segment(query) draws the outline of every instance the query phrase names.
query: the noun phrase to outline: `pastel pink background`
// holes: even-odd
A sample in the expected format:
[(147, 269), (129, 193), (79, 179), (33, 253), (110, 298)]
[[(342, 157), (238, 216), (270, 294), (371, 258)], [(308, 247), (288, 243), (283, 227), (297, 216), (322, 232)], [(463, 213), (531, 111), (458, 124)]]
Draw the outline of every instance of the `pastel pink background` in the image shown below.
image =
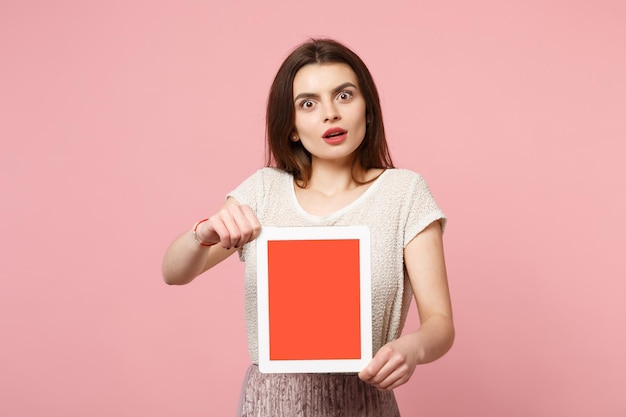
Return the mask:
[[(289, 50), (310, 36), (332, 36), (352, 47), (369, 65), (381, 92), (390, 145), (397, 165), (421, 171), (450, 220), (446, 236), (446, 250), (458, 332), (454, 349), (440, 361), (418, 368), (410, 382), (396, 391), (403, 416), (626, 416), (626, 324), (624, 159), (626, 134), (626, 3), (620, 0), (579, 1), (533, 0), (370, 3), (329, 1), (303, 2), (116, 0), (104, 2), (26, 0), (0, 3), (0, 230), (2, 237), (0, 272), (0, 416), (229, 416), (235, 413), (241, 380), (248, 365), (243, 314), (243, 265), (234, 257), (186, 287), (167, 287), (160, 278), (160, 260), (170, 240), (219, 206), (225, 194), (263, 163), (264, 107), (272, 77)], [(418, 326), (414, 309), (407, 330)]]

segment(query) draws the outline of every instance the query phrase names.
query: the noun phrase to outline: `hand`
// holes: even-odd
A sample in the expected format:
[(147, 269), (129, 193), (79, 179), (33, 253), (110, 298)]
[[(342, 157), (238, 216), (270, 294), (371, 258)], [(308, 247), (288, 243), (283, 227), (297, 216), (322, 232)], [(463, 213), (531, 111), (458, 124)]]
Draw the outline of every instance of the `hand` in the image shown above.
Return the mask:
[(227, 249), (241, 247), (245, 244), (253, 240), (259, 235), (261, 228), (260, 222), (249, 206), (234, 202), (226, 204), (215, 214), (206, 221), (200, 224), (196, 232), (199, 239), (207, 244), (216, 243), (221, 243), (221, 246)]
[(413, 373), (417, 365), (417, 361), (416, 347), (414, 342), (410, 337), (404, 336), (381, 347), (370, 362), (358, 375), (360, 379), (369, 383), (380, 390), (391, 390), (407, 382)]

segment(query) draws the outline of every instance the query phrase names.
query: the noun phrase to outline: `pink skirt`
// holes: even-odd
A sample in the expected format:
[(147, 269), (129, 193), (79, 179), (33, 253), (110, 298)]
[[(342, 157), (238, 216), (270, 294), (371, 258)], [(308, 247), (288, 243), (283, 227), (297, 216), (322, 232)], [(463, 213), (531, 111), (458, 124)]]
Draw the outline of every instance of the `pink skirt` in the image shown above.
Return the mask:
[(401, 417), (392, 391), (381, 391), (360, 380), (357, 375), (337, 374), (264, 374), (259, 372), (258, 366), (252, 364), (248, 369), (242, 388), (237, 417), (387, 417)]

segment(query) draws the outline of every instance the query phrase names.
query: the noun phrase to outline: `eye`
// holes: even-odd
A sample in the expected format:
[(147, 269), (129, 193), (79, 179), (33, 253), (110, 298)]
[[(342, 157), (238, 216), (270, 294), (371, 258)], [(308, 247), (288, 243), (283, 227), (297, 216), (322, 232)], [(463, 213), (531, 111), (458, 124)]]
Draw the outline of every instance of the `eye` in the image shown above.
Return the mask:
[(306, 110), (313, 108), (315, 104), (312, 100), (308, 99), (307, 99), (305, 100), (304, 100), (299, 103), (299, 107)]
[(340, 100), (345, 101), (349, 100), (353, 97), (353, 93), (351, 91), (347, 90), (340, 92), (337, 97)]

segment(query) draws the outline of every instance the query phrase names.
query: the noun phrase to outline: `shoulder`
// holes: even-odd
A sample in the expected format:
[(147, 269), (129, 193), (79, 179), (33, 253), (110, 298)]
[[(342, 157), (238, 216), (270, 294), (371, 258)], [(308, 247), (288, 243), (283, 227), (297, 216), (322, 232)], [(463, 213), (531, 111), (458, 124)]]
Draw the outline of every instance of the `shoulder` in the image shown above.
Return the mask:
[(417, 200), (423, 203), (433, 200), (431, 189), (422, 175), (414, 171), (407, 169), (396, 168), (387, 170), (385, 174), (384, 188), (401, 200)]
[(290, 183), (293, 179), (292, 175), (280, 169), (273, 167), (265, 167), (257, 170), (250, 178), (255, 178), (255, 182), (261, 186), (266, 190), (277, 186), (280, 187), (287, 183)]
[(418, 173), (414, 171), (408, 169), (400, 168), (392, 168), (386, 170), (384, 174), (385, 180), (393, 184), (397, 184), (399, 186), (405, 186), (409, 184), (415, 184), (424, 183), (423, 177)]
[(292, 176), (284, 171), (273, 167), (263, 167), (255, 171), (244, 180), (237, 188), (240, 192), (263, 194), (275, 190), (285, 188), (292, 180)]
[(272, 167), (263, 167), (256, 172), (261, 174), (264, 178), (281, 179), (287, 179), (285, 178), (291, 179), (292, 175), (278, 168)]
[(408, 245), (411, 239), (433, 222), (439, 220), (443, 231), (446, 225), (446, 216), (438, 205), (426, 181), (420, 173), (407, 169), (394, 169), (390, 170), (389, 183), (393, 183), (395, 187), (393, 192), (397, 195), (398, 206), (402, 207), (401, 211), (406, 215), (406, 225), (404, 246)]
[(291, 178), (291, 175), (277, 168), (271, 167), (265, 167), (258, 169), (248, 176), (242, 183), (258, 183), (260, 184), (271, 183)]

